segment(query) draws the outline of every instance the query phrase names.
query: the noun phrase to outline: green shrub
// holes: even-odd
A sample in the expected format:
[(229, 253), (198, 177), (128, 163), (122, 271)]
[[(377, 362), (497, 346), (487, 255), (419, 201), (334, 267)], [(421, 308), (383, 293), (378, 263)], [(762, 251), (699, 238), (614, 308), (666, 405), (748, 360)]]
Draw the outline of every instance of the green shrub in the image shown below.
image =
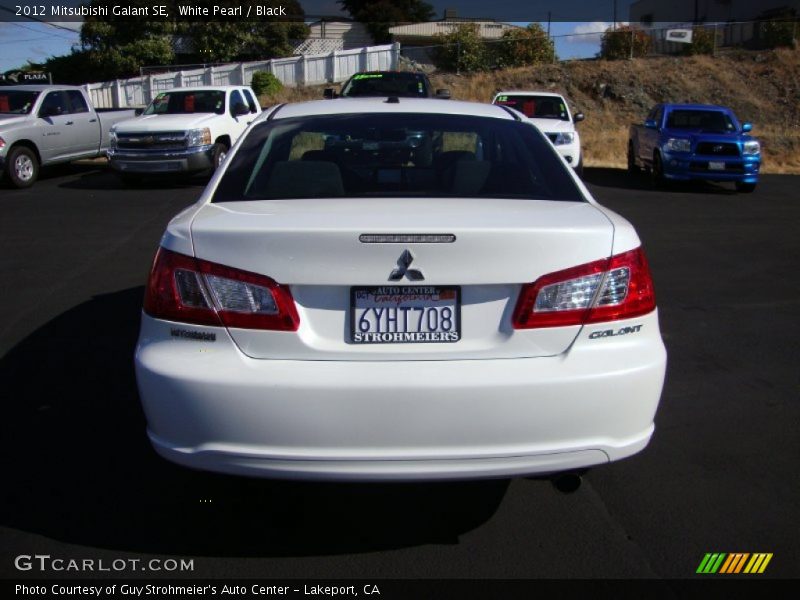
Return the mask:
[(437, 66), (446, 71), (460, 71), (467, 72), (482, 71), (490, 69), (494, 62), (491, 54), (479, 33), (479, 26), (475, 23), (465, 23), (457, 27), (450, 33), (436, 36), (437, 44), (441, 44), (436, 57)]
[(649, 53), (651, 44), (651, 38), (646, 32), (640, 29), (629, 26), (620, 26), (615, 30), (608, 28), (602, 36), (600, 57), (608, 60), (625, 59), (645, 56)]
[(258, 71), (252, 76), (251, 87), (257, 96), (274, 96), (283, 89), (283, 85), (279, 79), (274, 74), (263, 71)]
[(800, 30), (800, 26), (796, 21), (786, 20), (771, 20), (759, 24), (760, 29), (761, 47), (766, 48), (774, 48), (784, 46), (792, 47), (795, 44), (794, 37)]
[(497, 65), (504, 68), (509, 67), (518, 67), (551, 62), (555, 59), (555, 54), (553, 42), (548, 36), (545, 30), (537, 23), (531, 23), (527, 28), (507, 30), (502, 37), (502, 41), (493, 44), (497, 49)]
[(691, 44), (685, 44), (683, 50), (683, 54), (689, 55), (710, 54), (714, 52), (715, 43), (714, 42), (715, 30), (712, 28), (698, 27), (694, 27), (692, 31), (692, 40)]

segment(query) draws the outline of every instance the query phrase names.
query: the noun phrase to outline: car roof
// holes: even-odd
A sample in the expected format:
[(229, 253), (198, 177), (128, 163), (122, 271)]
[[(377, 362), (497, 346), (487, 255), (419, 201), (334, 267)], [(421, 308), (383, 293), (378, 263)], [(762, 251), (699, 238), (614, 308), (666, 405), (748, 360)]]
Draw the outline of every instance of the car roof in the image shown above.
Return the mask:
[(352, 76), (361, 75), (381, 75), (388, 74), (392, 75), (413, 77), (422, 76), (426, 76), (425, 72), (415, 71), (403, 71), (381, 70), (377, 70), (375, 71), (361, 71), (357, 72)]
[(0, 86), (0, 91), (7, 90), (34, 91), (42, 91), (75, 90), (82, 90), (80, 86), (65, 85), (53, 84), (54, 85), (46, 84), (17, 84), (13, 85), (4, 85)]
[(702, 110), (724, 110), (728, 111), (731, 110), (727, 107), (719, 105), (701, 104), (685, 103), (683, 104), (665, 103), (664, 106), (671, 109), (679, 109)]
[(332, 115), (336, 114), (371, 113), (369, 114), (391, 113), (438, 114), (463, 115), (516, 120), (516, 116), (499, 106), (485, 103), (425, 98), (398, 98), (398, 102), (387, 102), (387, 97), (346, 97), (333, 100), (322, 100), (285, 104), (275, 111), (267, 109), (258, 119), (262, 120), (271, 119), (283, 119), (295, 117)]
[(553, 97), (563, 98), (563, 95), (558, 93), (542, 91), (535, 91), (527, 90), (523, 91), (513, 90), (507, 91), (499, 91), (495, 93), (495, 97), (502, 95), (516, 95), (520, 96), (531, 95)]
[(171, 92), (179, 91), (184, 92), (211, 91), (221, 91), (236, 90), (248, 87), (249, 86), (231, 85), (222, 85), (218, 86), (205, 86), (183, 87), (177, 87), (164, 90), (159, 90), (158, 93)]

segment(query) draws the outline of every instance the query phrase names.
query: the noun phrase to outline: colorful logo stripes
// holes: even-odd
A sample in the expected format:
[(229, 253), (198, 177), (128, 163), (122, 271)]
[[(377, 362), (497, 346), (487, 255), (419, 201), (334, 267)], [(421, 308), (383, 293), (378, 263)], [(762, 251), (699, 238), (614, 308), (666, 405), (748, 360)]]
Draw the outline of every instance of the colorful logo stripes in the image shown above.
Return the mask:
[(767, 566), (773, 557), (773, 553), (706, 553), (697, 569), (696, 573), (701, 574), (759, 574), (764, 573)]

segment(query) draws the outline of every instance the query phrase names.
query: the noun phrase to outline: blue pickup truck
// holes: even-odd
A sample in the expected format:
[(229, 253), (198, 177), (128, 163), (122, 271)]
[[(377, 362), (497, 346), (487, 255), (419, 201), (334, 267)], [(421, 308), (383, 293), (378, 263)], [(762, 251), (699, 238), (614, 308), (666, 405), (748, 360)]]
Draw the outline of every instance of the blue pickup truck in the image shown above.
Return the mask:
[(650, 111), (643, 125), (635, 124), (630, 127), (627, 155), (628, 171), (636, 172), (643, 167), (650, 170), (657, 186), (672, 180), (699, 180), (733, 182), (739, 192), (752, 192), (756, 188), (761, 160), (761, 151), (759, 141), (748, 134), (752, 127), (750, 123), (740, 123), (730, 108), (712, 105), (690, 104), (658, 104)]

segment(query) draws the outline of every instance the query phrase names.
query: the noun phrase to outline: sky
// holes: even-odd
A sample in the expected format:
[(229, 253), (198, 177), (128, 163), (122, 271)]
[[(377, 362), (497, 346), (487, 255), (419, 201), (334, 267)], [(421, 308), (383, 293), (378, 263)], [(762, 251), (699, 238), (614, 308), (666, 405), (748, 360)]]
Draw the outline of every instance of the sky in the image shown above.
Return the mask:
[[(567, 15), (591, 15), (584, 10), (570, 10), (570, 6), (579, 0), (561, 0), (557, 2), (510, 0), (495, 0), (491, 3), (474, 0), (428, 0), (434, 7), (437, 19), (441, 18), (445, 6), (457, 6), (459, 15), (491, 17), (513, 23), (528, 23), (523, 17), (539, 15), (545, 20), (549, 9), (552, 19), (550, 30), (556, 41), (556, 52), (560, 58), (583, 58), (595, 56), (599, 49), (599, 35), (592, 36), (587, 34), (604, 31), (611, 23), (613, 13), (612, 6), (614, 0), (600, 0), (592, 5), (604, 5), (603, 15), (608, 14), (608, 21), (566, 22)], [(79, 43), (80, 22), (41, 23), (35, 20), (22, 20), (16, 22), (0, 21), (0, 73), (23, 66), (29, 61), (40, 62), (51, 56), (68, 54), (74, 45)], [(332, 14), (338, 9), (335, 0), (300, 0), (307, 14)], [(630, 0), (616, 0), (619, 20), (627, 16)], [(8, 10), (13, 10), (15, 0), (0, 0), (0, 17), (9, 16)], [(76, 0), (66, 0), (65, 4), (77, 4)], [(493, 12), (487, 16), (487, 8), (490, 4)], [(541, 21), (544, 28), (548, 23)], [(573, 36), (577, 33), (585, 34), (580, 36)]]

